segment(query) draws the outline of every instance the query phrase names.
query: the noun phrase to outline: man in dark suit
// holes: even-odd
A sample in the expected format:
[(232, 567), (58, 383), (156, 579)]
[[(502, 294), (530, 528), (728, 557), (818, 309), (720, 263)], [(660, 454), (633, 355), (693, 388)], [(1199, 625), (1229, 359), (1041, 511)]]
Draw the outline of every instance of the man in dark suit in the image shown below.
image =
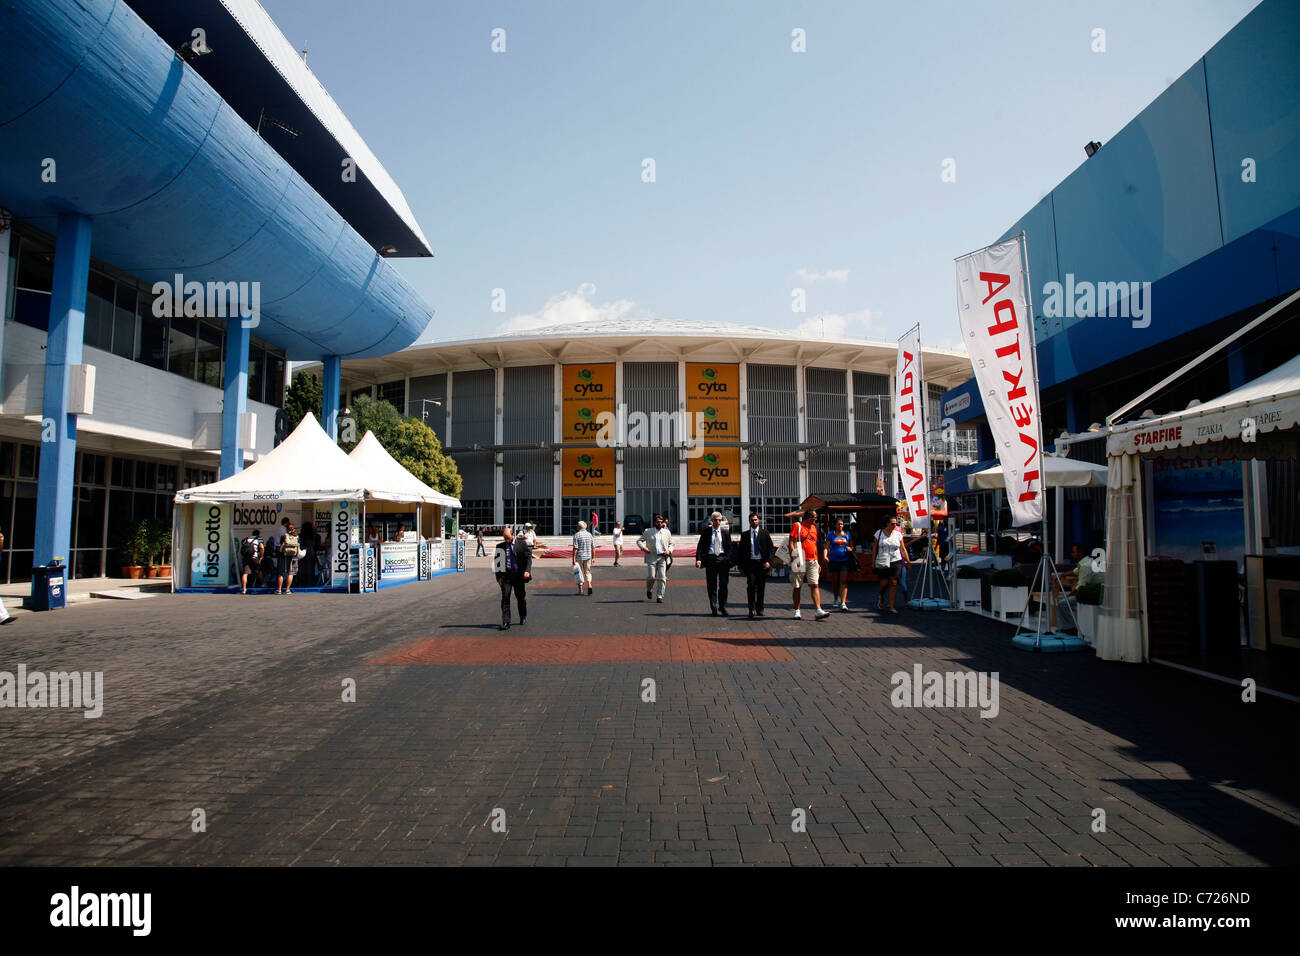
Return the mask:
[(713, 616), (729, 616), (726, 607), (728, 578), (735, 555), (735, 547), (728, 530), (722, 528), (722, 514), (716, 511), (711, 515), (710, 523), (701, 534), (697, 543), (695, 567), (705, 569), (709, 601)]
[(503, 539), (494, 550), (494, 570), (501, 592), (502, 622), (498, 629), (505, 630), (511, 626), (510, 597), (513, 590), (519, 612), (519, 623), (522, 627), (526, 622), (526, 584), (531, 578), (532, 550), (523, 536), (516, 538), (512, 527), (506, 526), (503, 530)]
[(774, 551), (773, 542), (768, 532), (761, 528), (761, 520), (758, 514), (752, 512), (749, 518), (750, 528), (742, 532), (737, 550), (737, 559), (746, 578), (746, 587), (750, 618), (763, 617), (765, 586)]

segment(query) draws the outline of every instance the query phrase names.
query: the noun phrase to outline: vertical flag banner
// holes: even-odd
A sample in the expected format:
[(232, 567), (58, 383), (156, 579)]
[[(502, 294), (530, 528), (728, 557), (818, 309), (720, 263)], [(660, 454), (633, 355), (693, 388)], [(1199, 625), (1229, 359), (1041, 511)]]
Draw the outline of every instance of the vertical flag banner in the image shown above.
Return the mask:
[(893, 399), (896, 414), (894, 420), (895, 443), (900, 475), (913, 529), (922, 530), (930, 528), (929, 482), (924, 425), (925, 386), (922, 378), (920, 346), (920, 329), (919, 324), (899, 339)]
[(1043, 521), (1041, 426), (1036, 365), (1022, 246), (1017, 238), (975, 252), (956, 261), (959, 321), (1006, 482), (1006, 490), (1015, 528)]

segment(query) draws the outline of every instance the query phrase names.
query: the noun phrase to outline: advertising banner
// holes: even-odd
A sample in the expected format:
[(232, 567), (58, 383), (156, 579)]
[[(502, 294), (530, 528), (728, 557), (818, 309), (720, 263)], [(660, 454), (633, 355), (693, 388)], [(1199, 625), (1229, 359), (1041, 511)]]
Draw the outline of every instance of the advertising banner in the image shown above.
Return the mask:
[(191, 587), (225, 587), (229, 585), (232, 560), (236, 547), (231, 538), (230, 523), (231, 504), (205, 504), (199, 503), (194, 505), (193, 514), (192, 539), (194, 551), (191, 572)]
[(919, 324), (901, 337), (899, 341), (893, 388), (894, 418), (894, 438), (900, 475), (913, 529), (918, 531), (930, 528), (928, 458), (925, 445), (924, 398), (926, 394), (921, 363)]
[(616, 366), (612, 363), (588, 365), (564, 365), (562, 376), (562, 440), (568, 442), (596, 441), (600, 429), (599, 417), (603, 413), (616, 414)]
[[(294, 501), (287, 504), (283, 502), (240, 502), (229, 506), (231, 513), (232, 535), (236, 545), (256, 529), (264, 539), (280, 534), (282, 530), (280, 523), (283, 518), (287, 517), (301, 529), (300, 514)], [(204, 504), (195, 504), (196, 513), (204, 508)]]
[(1006, 490), (1014, 528), (1043, 520), (1043, 487), (1041, 471), (1041, 427), (1037, 376), (1021, 244), (1015, 238), (956, 260), (958, 317), (999, 459), (1006, 476)]
[(688, 495), (738, 496), (741, 492), (740, 469), (740, 447), (711, 447), (704, 449), (704, 454), (700, 458), (687, 459), (688, 478)]
[(376, 591), (378, 578), (378, 558), (375, 547), (366, 546), (360, 550), (360, 590), (364, 593)]
[(347, 587), (350, 583), (350, 545), (352, 532), (359, 508), (359, 503), (347, 501), (333, 502), (332, 512), (325, 527), (329, 528), (328, 548), (329, 560), (329, 580), (332, 587)]
[(615, 452), (613, 448), (590, 448), (564, 449), (562, 453), (562, 496), (567, 498), (580, 497), (606, 497), (615, 495)]
[(381, 581), (416, 580), (419, 569), (419, 553), (420, 545), (416, 543), (384, 543), (380, 550), (380, 560), (379, 573)]
[(1191, 562), (1201, 560), (1235, 560), (1240, 569), (1244, 568), (1245, 540), (1245, 515), (1241, 461), (1208, 458), (1156, 459), (1150, 462), (1153, 494), (1153, 510), (1151, 525), (1155, 553)]
[(420, 580), (429, 580), (431, 577), (431, 552), (432, 544), (425, 542), (420, 542), (418, 546), (419, 550), (419, 572), (418, 576)]
[(686, 363), (686, 381), (685, 401), (690, 439), (699, 442), (740, 440), (739, 364), (716, 364)]

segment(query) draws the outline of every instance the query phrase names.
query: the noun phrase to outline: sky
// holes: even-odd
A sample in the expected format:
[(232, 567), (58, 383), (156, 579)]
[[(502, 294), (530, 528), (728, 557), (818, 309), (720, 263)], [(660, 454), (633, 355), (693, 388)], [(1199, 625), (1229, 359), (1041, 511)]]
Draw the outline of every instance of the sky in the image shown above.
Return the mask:
[(260, 0), (402, 189), (436, 256), (391, 262), (435, 311), (422, 341), (451, 340), (577, 321), (686, 319), (754, 325), (823, 336), (892, 341), (919, 321), (926, 346), (959, 348), (952, 259), (992, 242), (1081, 163), (1089, 140), (1107, 141), (1249, 12), (1258, 0), (954, 0), (950, 2), (633, 2), (376, 0)]

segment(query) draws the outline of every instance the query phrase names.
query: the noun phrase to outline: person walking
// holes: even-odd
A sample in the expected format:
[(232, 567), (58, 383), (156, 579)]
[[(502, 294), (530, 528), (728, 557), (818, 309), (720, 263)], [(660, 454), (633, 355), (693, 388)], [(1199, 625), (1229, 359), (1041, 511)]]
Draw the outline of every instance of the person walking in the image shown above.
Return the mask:
[(672, 538), (663, 515), (655, 514), (652, 528), (645, 529), (637, 540), (637, 546), (644, 554), (644, 561), (646, 565), (646, 599), (650, 600), (653, 595), (658, 603), (662, 603), (667, 586), (667, 571), (672, 558), (673, 548)]
[(612, 533), (612, 540), (615, 554), (613, 566), (619, 568), (622, 552), (623, 554), (623, 530), (621, 521), (616, 521)]
[(278, 594), (292, 594), (294, 579), (298, 572), (300, 548), (299, 537), (292, 522), (285, 518), (282, 522), (283, 531), (279, 546), (279, 563), (277, 585)]
[(847, 611), (847, 593), (850, 568), (850, 553), (853, 546), (852, 538), (845, 529), (844, 518), (836, 518), (833, 530), (827, 539), (827, 558), (833, 591), (836, 600), (832, 607), (839, 610)]
[(726, 605), (729, 575), (735, 557), (734, 544), (729, 531), (722, 528), (722, 514), (716, 510), (711, 516), (709, 525), (701, 533), (697, 543), (695, 567), (705, 569), (708, 595), (712, 616), (728, 616)]
[(591, 514), (591, 529), (590, 533), (594, 536), (598, 536), (599, 532), (598, 528), (599, 522), (599, 516), (598, 512), (594, 511)]
[(265, 551), (265, 544), (260, 534), (260, 529), (256, 528), (241, 542), (240, 551), (241, 577), (241, 593), (246, 595), (250, 573), (253, 578), (253, 586), (257, 588), (260, 570)]
[(475, 556), (486, 556), (484, 536), (482, 527), (481, 525), (476, 527), (476, 541), (477, 547)]
[(765, 586), (774, 550), (773, 543), (769, 533), (761, 527), (761, 519), (757, 513), (751, 513), (749, 517), (750, 527), (741, 534), (737, 555), (740, 566), (746, 578), (746, 592), (750, 619), (763, 617)]
[(592, 591), (592, 575), (591, 570), (593, 562), (594, 540), (585, 522), (578, 521), (578, 529), (572, 540), (573, 564), (579, 571), (575, 574), (579, 596), (584, 593), (584, 583), (586, 588), (585, 594), (590, 595)]
[(900, 613), (895, 606), (899, 584), (900, 573), (910, 562), (902, 533), (898, 528), (897, 518), (891, 517), (886, 520), (882, 529), (876, 533), (873, 553), (872, 564), (880, 584), (880, 590), (877, 609), (884, 612), (886, 593), (889, 597), (889, 609), (891, 613)]
[(503, 530), (503, 540), (494, 548), (493, 561), (494, 571), (501, 594), (501, 623), (498, 630), (507, 630), (511, 625), (510, 597), (513, 592), (518, 609), (520, 626), (525, 626), (527, 613), (526, 596), (526, 586), (531, 577), (532, 550), (522, 536), (516, 538), (512, 527), (506, 526)]
[[(13, 623), (15, 619), (10, 614), (7, 608), (5, 607), (2, 599), (0, 599), (0, 625), (5, 625)], [(0, 532), (0, 556), (3, 556), (4, 535)]]
[(808, 584), (814, 604), (816, 619), (823, 619), (831, 613), (821, 607), (819, 580), (820, 575), (818, 537), (815, 510), (806, 510), (801, 520), (792, 526), (789, 536), (789, 548), (793, 559), (796, 554), (802, 554), (802, 571), (791, 567), (791, 580), (793, 591), (794, 619), (801, 619), (801, 593), (804, 582)]

